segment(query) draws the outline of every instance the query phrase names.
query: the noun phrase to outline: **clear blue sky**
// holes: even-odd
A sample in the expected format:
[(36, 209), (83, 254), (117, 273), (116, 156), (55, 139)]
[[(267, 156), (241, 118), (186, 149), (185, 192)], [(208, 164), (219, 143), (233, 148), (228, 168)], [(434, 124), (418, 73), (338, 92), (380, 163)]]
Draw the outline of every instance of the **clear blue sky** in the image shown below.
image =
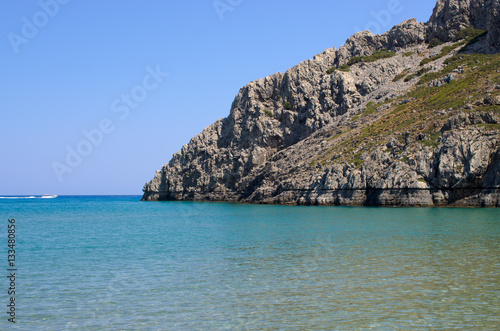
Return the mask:
[(193, 1), (139, 0), (104, 1), (92, 0), (1, 0), (0, 5), (1, 88), (0, 155), (0, 195), (67, 194), (142, 194), (142, 186), (191, 138), (216, 120), (228, 115), (232, 101), (240, 88), (253, 80), (278, 72), (282, 72), (328, 48), (343, 45), (346, 39), (358, 30), (368, 29), (380, 34), (403, 20), (414, 17), (426, 23), (431, 14), (436, 0), (271, 1), (257, 0), (197, 0)]

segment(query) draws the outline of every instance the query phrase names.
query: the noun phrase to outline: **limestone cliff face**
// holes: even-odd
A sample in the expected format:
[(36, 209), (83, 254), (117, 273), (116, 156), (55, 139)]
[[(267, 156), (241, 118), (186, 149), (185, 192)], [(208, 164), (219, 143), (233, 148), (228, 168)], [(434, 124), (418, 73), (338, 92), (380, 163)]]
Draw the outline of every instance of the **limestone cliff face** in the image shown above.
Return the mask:
[(438, 0), (428, 24), (429, 39), (437, 38), (443, 41), (450, 41), (456, 38), (460, 31), (470, 26), (473, 26), (479, 29), (488, 30), (488, 43), (497, 47), (500, 45), (500, 0)]
[[(374, 35), (367, 31), (354, 34), (340, 49), (330, 49), (288, 70), (253, 82), (242, 88), (233, 102), (229, 116), (214, 123), (190, 141), (144, 187), (143, 200), (196, 200), (294, 204), (381, 205), (433, 206), (440, 205), (500, 206), (500, 150), (498, 106), (500, 99), (496, 75), (485, 81), (479, 73), (483, 67), (474, 69), (461, 65), (450, 71), (446, 60), (455, 54), (458, 47), (444, 55), (445, 51), (458, 46), (450, 43), (429, 49), (427, 42), (435, 37), (445, 41), (455, 40), (458, 32), (470, 26), (490, 30), (474, 47), (494, 53), (498, 40), (498, 1), (463, 0), (438, 1), (431, 20), (426, 25), (411, 18), (382, 35)], [(458, 84), (465, 79), (474, 79), (475, 85), (485, 84), (486, 91), (475, 93), (466, 104), (441, 104), (419, 111), (421, 100), (412, 90), (418, 82), (419, 88), (440, 89)], [(477, 65), (491, 66), (499, 61), (489, 58)], [(420, 77), (426, 72), (432, 74), (423, 87)], [(423, 65), (422, 59), (430, 59)]]

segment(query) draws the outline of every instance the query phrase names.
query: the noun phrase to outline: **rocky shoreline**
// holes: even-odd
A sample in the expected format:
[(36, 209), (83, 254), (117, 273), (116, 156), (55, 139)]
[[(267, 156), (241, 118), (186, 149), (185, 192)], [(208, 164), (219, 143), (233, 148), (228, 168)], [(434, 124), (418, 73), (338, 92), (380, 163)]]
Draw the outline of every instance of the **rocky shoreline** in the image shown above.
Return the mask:
[(367, 31), (361, 32), (348, 39), (343, 47), (330, 49), (288, 70), (253, 82), (242, 88), (234, 100), (229, 116), (214, 123), (190, 141), (144, 187), (143, 201), (166, 200), (233, 201), (248, 203), (319, 205), (422, 206), (465, 206), (500, 207), (500, 56), (499, 0), (439, 0), (429, 22), (424, 24), (411, 19), (399, 24), (383, 35), (374, 35)]

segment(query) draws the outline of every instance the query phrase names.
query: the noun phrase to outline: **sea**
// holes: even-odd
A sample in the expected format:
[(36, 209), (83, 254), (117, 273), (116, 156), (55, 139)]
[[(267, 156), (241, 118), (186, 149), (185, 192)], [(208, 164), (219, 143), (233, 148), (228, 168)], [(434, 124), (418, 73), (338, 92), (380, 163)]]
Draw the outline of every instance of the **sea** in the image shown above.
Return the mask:
[(500, 210), (472, 208), (389, 208), (253, 205), (229, 203), (179, 202), (140, 202), (140, 196), (62, 196), (52, 199), (8, 197), (0, 199), (0, 241), (2, 261), (0, 289), (0, 330), (409, 330), (500, 330)]

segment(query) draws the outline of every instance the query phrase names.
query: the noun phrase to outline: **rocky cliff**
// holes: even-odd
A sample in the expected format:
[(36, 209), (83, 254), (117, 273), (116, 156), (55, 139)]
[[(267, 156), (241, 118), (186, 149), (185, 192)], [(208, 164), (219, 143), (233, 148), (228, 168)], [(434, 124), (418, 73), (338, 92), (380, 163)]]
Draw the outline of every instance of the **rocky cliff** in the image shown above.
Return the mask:
[(438, 0), (432, 16), (427, 24), (429, 32), (429, 39), (437, 38), (443, 41), (449, 41), (459, 39), (461, 31), (470, 26), (474, 26), (478, 29), (487, 30), (488, 32), (487, 40), (490, 45), (498, 45), (500, 41), (500, 0)]
[(500, 206), (500, 60), (499, 0), (447, 0), (438, 2), (428, 23), (420, 23), (413, 19), (403, 22), (382, 35), (375, 35), (365, 30), (348, 39), (343, 47), (330, 49), (288, 70), (253, 82), (242, 88), (233, 102), (229, 116), (214, 123), (190, 141), (144, 187), (143, 200), (194, 200), (292, 204), (433, 206), (457, 205), (470, 206)]

